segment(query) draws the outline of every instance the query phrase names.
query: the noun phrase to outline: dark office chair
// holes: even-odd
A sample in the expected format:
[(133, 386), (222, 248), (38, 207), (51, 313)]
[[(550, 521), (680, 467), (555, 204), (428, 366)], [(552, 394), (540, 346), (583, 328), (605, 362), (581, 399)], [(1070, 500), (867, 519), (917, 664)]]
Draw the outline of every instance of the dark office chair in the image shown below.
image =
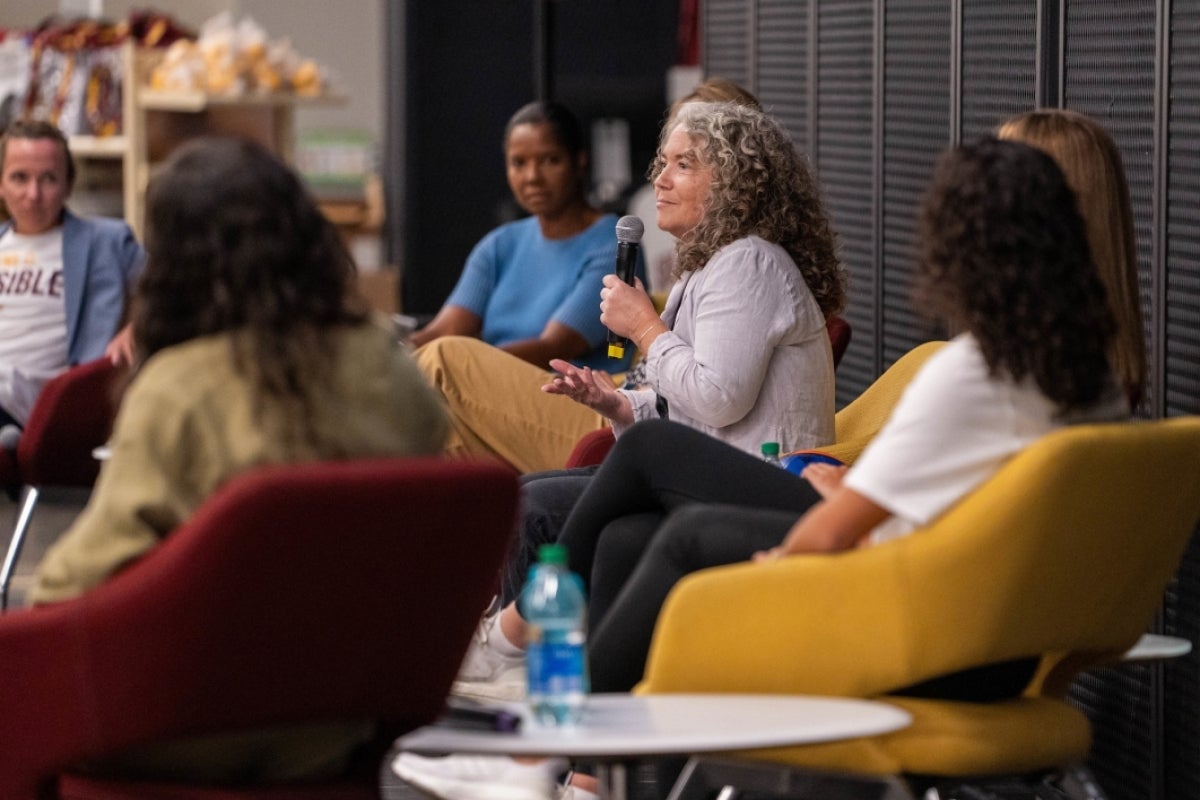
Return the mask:
[(15, 449), (0, 449), (0, 482), (12, 496), (22, 495), (17, 519), (0, 574), (0, 610), (7, 608), (9, 586), (34, 512), (43, 489), (52, 487), (89, 488), (95, 483), (100, 464), (93, 455), (94, 449), (103, 444), (110, 436), (115, 410), (113, 388), (123, 369), (114, 366), (108, 358), (102, 358), (72, 368), (50, 380), (41, 391)]
[(437, 718), (516, 526), (517, 482), (511, 471), (497, 464), (423, 458), (317, 463), (263, 468), (230, 481), (156, 549), (105, 583), (74, 601), (12, 612), (0, 619), (0, 796), (9, 800), (247, 799), (342, 800), (377, 797), (378, 760), (357, 781), (276, 787), (182, 786), (98, 779), (71, 772), (72, 766), (150, 743), (276, 725), (341, 720), (378, 720), (388, 734), (378, 743), (380, 756), (393, 737)]

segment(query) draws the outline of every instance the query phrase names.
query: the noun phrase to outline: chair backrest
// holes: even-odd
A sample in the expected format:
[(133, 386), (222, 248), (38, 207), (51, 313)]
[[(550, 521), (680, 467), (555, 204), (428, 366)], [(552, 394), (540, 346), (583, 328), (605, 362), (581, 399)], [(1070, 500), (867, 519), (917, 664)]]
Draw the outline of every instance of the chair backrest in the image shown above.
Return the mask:
[(852, 330), (848, 320), (838, 315), (832, 315), (826, 319), (826, 327), (832, 349), (833, 361), (835, 368), (839, 365), (852, 337)]
[(115, 366), (106, 357), (70, 368), (49, 381), (40, 392), (18, 443), (16, 457), (20, 481), (26, 484), (87, 487), (93, 485), (99, 470), (99, 464), (92, 454), (93, 450), (104, 443), (110, 434), (115, 413), (113, 388), (123, 369)]
[(569, 455), (565, 465), (566, 469), (593, 465), (601, 463), (615, 444), (615, 436), (611, 428), (605, 427), (590, 432), (579, 439)]
[[(894, 557), (904, 562), (907, 615), (922, 622), (912, 643), (914, 664), (931, 655), (925, 670), (942, 671), (1041, 653), (1043, 672), (1053, 676), (1044, 685), (1058, 692), (1080, 669), (1119, 657), (1145, 632), (1200, 518), (1200, 416), (1168, 420), (1074, 426), (1047, 435), (1012, 460), (995, 477), (924, 530), (906, 538)], [(952, 574), (956, 575), (949, 592), (930, 590)], [(971, 635), (947, 641), (947, 630), (970, 630)]]
[(887, 420), (906, 387), (928, 358), (944, 345), (944, 341), (931, 341), (919, 345), (905, 354), (893, 364), (857, 397), (835, 415), (835, 443), (818, 449), (833, 455), (848, 464), (854, 461)]
[(34, 798), (34, 785), (73, 763), (142, 743), (200, 734), (306, 721), (377, 719), (406, 730), (433, 720), (440, 711), (515, 529), (517, 486), (513, 472), (498, 464), (416, 458), (317, 463), (262, 468), (229, 481), (159, 547), (96, 589), (73, 601), (11, 613), (0, 622), (0, 798)]

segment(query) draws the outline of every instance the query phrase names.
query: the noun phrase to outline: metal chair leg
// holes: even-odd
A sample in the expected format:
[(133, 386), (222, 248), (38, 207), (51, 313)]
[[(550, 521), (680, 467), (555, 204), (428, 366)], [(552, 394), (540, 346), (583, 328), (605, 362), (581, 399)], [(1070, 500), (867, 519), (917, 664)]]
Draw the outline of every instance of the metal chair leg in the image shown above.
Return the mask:
[(710, 797), (719, 800), (740, 800), (751, 797), (761, 800), (916, 800), (915, 795), (903, 779), (898, 776), (855, 774), (827, 771), (760, 762), (743, 761), (707, 756), (700, 757), (692, 756), (668, 795), (666, 800), (703, 800)]
[(18, 517), (0, 573), (0, 613), (8, 609), (8, 595), (11, 581), (30, 523), (34, 509), (37, 504), (41, 491), (35, 486), (26, 486)]

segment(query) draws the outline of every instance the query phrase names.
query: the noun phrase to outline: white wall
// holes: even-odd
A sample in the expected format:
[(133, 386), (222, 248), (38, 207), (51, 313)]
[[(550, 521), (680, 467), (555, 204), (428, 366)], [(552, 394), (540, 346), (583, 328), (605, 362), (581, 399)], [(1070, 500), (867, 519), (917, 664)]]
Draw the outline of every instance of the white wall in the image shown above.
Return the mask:
[[(229, 10), (239, 18), (248, 14), (260, 24), (271, 38), (289, 37), (300, 55), (314, 58), (330, 72), (335, 90), (349, 98), (346, 104), (323, 108), (301, 109), (297, 116), (298, 131), (325, 128), (366, 130), (377, 143), (383, 136), (383, 3), (389, 0), (189, 0), (155, 0), (150, 6), (194, 29), (219, 12)], [(57, 0), (0, 0), (0, 28), (30, 28), (59, 9)], [(102, 0), (102, 14), (105, 19), (117, 20), (126, 18), (132, 8), (145, 9), (148, 4), (143, 0)]]

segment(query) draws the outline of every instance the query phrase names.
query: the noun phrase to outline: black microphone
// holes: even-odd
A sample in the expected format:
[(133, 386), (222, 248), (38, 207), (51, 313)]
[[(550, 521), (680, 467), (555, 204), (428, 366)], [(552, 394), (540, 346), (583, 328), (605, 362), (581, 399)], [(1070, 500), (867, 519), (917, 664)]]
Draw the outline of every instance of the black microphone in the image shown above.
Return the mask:
[[(615, 230), (618, 243), (615, 274), (631, 287), (635, 282), (635, 273), (639, 244), (644, 233), (644, 224), (638, 216), (628, 215), (620, 218), (616, 224)], [(616, 359), (623, 358), (627, 340), (610, 330), (608, 334), (608, 357)]]

